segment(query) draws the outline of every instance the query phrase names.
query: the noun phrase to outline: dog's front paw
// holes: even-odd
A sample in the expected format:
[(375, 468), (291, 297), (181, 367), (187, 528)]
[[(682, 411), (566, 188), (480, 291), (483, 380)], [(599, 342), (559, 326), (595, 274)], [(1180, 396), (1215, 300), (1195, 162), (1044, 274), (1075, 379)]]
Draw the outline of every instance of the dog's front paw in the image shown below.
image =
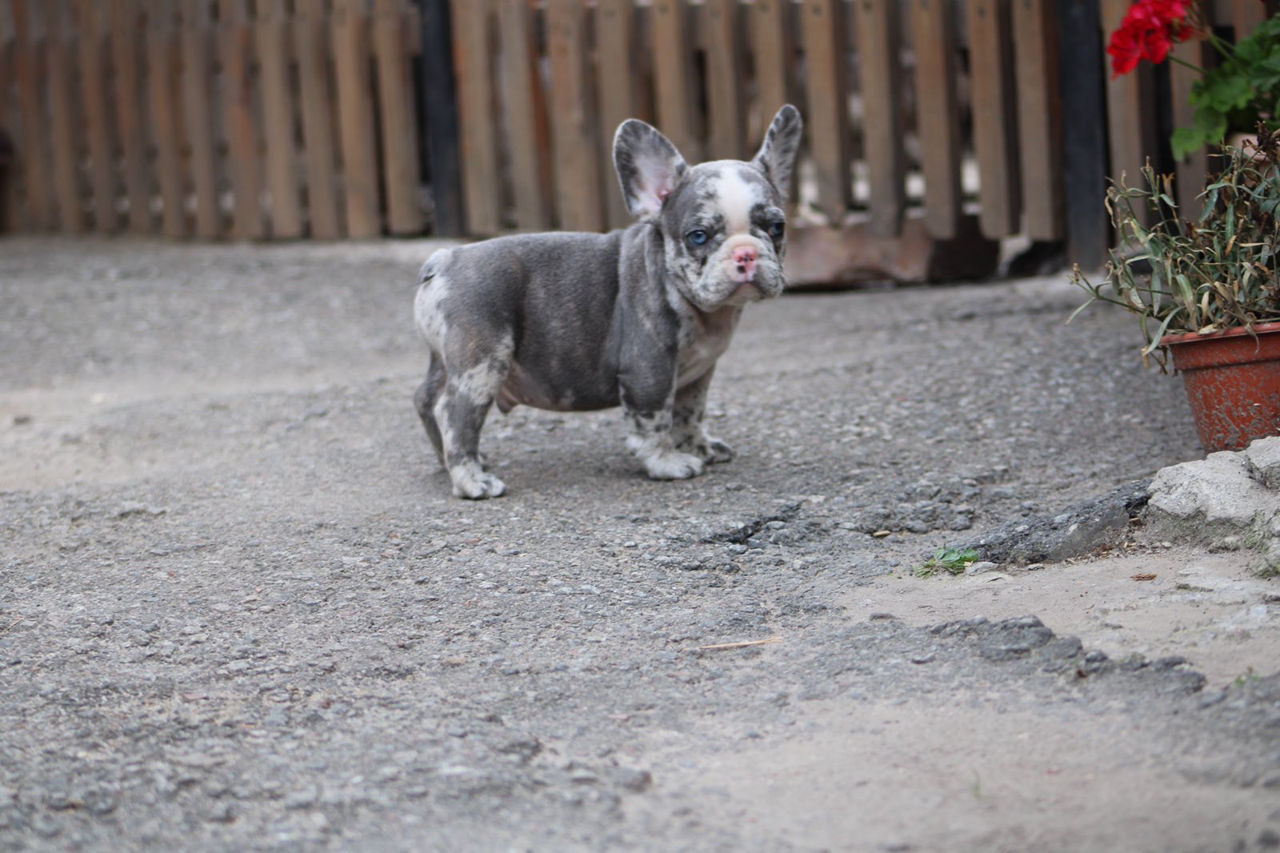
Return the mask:
[(717, 464), (732, 461), (734, 454), (732, 448), (726, 443), (716, 438), (703, 434), (686, 436), (676, 444), (677, 450), (697, 456), (706, 464)]
[(694, 455), (674, 450), (667, 450), (654, 453), (643, 460), (648, 476), (653, 479), (666, 480), (687, 479), (701, 474), (704, 469), (704, 463), (702, 459)]
[(506, 490), (505, 484), (497, 477), (486, 472), (476, 462), (465, 462), (454, 467), (449, 470), (455, 497), (478, 500), (502, 496)]

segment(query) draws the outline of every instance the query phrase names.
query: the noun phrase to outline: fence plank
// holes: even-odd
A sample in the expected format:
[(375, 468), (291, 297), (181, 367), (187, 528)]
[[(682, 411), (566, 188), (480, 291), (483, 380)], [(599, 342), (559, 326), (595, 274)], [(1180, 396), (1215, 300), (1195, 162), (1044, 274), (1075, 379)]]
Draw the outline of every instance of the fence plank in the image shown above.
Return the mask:
[(680, 0), (654, 0), (649, 14), (653, 60), (656, 118), (659, 129), (670, 139), (688, 162), (693, 163), (702, 159), (701, 147), (695, 131), (690, 31), (685, 3)]
[(601, 149), (596, 139), (596, 129), (586, 73), (586, 37), (584, 8), (580, 0), (548, 0), (547, 9), (548, 50), (551, 75), (552, 140), (556, 204), (561, 227), (573, 230), (597, 231), (603, 227), (603, 197), (599, 180)]
[(1106, 258), (1109, 232), (1104, 213), (1106, 142), (1104, 90), (1104, 58), (1099, 5), (1095, 3), (1061, 2), (1058, 6), (1058, 27), (1060, 35), (1060, 79), (1071, 83), (1062, 87), (1064, 200), (1067, 240), (1067, 259), (1087, 270), (1100, 270)]
[(847, 99), (846, 31), (841, 0), (813, 0), (802, 7), (802, 29), (809, 74), (809, 138), (818, 184), (817, 206), (828, 218), (831, 225), (840, 225), (853, 200), (849, 156), (849, 125)]
[(266, 231), (261, 201), (262, 188), (261, 151), (258, 138), (258, 122), (255, 114), (254, 85), (250, 70), (252, 33), (246, 0), (218, 0), (219, 16), (218, 34), (228, 151), (228, 169), (231, 180), (233, 204), (231, 234), (234, 238), (250, 240), (264, 238)]
[(936, 239), (953, 239), (957, 234), (962, 213), (961, 140), (959, 104), (956, 86), (957, 74), (957, 30), (953, 3), (949, 0), (912, 0), (911, 25), (916, 54), (917, 129), (921, 150), (921, 165), (925, 183), (924, 215), (927, 232)]
[[(600, 138), (605, 151), (610, 152), (616, 128), (625, 120), (636, 115), (637, 109), (635, 94), (635, 12), (633, 0), (598, 0), (595, 23), (596, 27), (599, 87)], [(611, 228), (625, 227), (632, 221), (619, 188), (609, 153), (603, 166), (607, 220)]]
[(1254, 27), (1266, 20), (1269, 13), (1266, 5), (1258, 0), (1232, 0), (1231, 7), (1231, 14), (1232, 24), (1235, 29), (1235, 36), (1237, 41), (1246, 36), (1252, 31)]
[(303, 234), (303, 226), (296, 159), (295, 124), (295, 106), (289, 74), (289, 66), (293, 53), (291, 49), (289, 13), (283, 0), (257, 0), (252, 33), (252, 41), (258, 64), (263, 113), (262, 130), (265, 147), (265, 183), (269, 200), (268, 211), (271, 235), (278, 239), (295, 239)]
[(371, 95), (369, 36), (369, 20), (366, 0), (333, 0), (332, 21), (340, 148), (345, 191), (347, 235), (357, 238), (372, 238), (380, 233), (379, 204), (373, 105)]
[(502, 0), (499, 6), (499, 25), (504, 67), (502, 75), (508, 138), (515, 141), (511, 148), (511, 174), (516, 226), (524, 230), (544, 230), (551, 227), (550, 142), (543, 88), (539, 75), (533, 10), (527, 0)]
[(151, 192), (147, 162), (148, 137), (144, 123), (141, 54), (145, 34), (139, 0), (112, 0), (111, 50), (115, 71), (114, 99), (129, 229), (135, 233), (149, 233), (152, 229), (150, 204)]
[(489, 17), (491, 0), (454, 0), (451, 7), (454, 30), (453, 48), (458, 89), (458, 101), (465, 214), (469, 233), (473, 235), (491, 235), (501, 230), (502, 220), (496, 131), (492, 109), (493, 78), (490, 61)]
[(745, 77), (745, 60), (742, 50), (737, 0), (707, 0), (704, 6), (704, 45), (707, 61), (708, 157), (714, 159), (741, 159), (748, 156), (743, 85)]
[[(1194, 220), (1200, 215), (1203, 203), (1197, 198), (1205, 186), (1208, 173), (1208, 153), (1202, 148), (1176, 163), (1175, 193), (1181, 217)], [(1192, 84), (1201, 77), (1198, 71), (1177, 63), (1170, 63), (1172, 121), (1174, 128), (1190, 126), (1195, 115), (1189, 100)], [(1192, 39), (1175, 45), (1172, 50), (1172, 57), (1199, 67), (1205, 67), (1211, 60), (1212, 49), (1201, 39)]]
[(215, 239), (222, 234), (221, 212), (219, 207), (212, 97), (210, 86), (212, 71), (210, 10), (205, 0), (184, 0), (181, 6), (181, 39), (183, 64), (182, 95), (187, 142), (189, 147), (188, 165), (195, 204), (195, 236), (201, 239)]
[(449, 0), (416, 0), (420, 12), (422, 52), (419, 64), (419, 115), (422, 138), (425, 144), (422, 153), (424, 172), (429, 175), (434, 217), (433, 226), (437, 236), (457, 236), (464, 233), (464, 217), (459, 158), (459, 137), (457, 99)]
[(876, 236), (893, 236), (899, 234), (905, 207), (905, 158), (903, 144), (901, 73), (900, 53), (902, 44), (898, 0), (861, 0), (854, 5), (859, 61), (859, 77), (864, 108), (863, 138), (869, 181), (870, 232)]
[(14, 32), (14, 75), (17, 83), (19, 108), (23, 117), (21, 141), (15, 140), (19, 147), (18, 163), (23, 172), (27, 228), (46, 229), (54, 225), (54, 212), (47, 126), (43, 119), (46, 114), (41, 89), (41, 57), (47, 50), (47, 39), (42, 43), (37, 21), (31, 15), (32, 6), (47, 8), (47, 4), (33, 0), (13, 0), (11, 8)]
[(304, 154), (306, 173), (308, 215), (311, 237), (323, 240), (340, 239), (344, 233), (336, 191), (337, 164), (333, 140), (334, 120), (332, 108), (329, 42), (323, 0), (296, 0), (294, 30), (302, 113)]
[(1009, 0), (971, 0), (967, 6), (967, 23), (970, 41), (974, 143), (980, 174), (981, 232), (990, 239), (1016, 233), (1019, 228), (1019, 207), (1018, 164), (1010, 56)]
[(80, 233), (85, 227), (79, 185), (79, 155), (76, 142), (80, 138), (78, 117), (72, 90), (75, 53), (70, 12), (65, 0), (55, 0), (45, 5), (47, 36), (47, 80), (50, 102), (50, 118), (54, 192), (57, 202), (59, 228), (65, 232)]
[[(1123, 174), (1130, 184), (1142, 179), (1140, 172), (1148, 155), (1156, 152), (1153, 82), (1150, 63), (1143, 62), (1131, 73), (1118, 77), (1112, 77), (1108, 68), (1106, 85), (1108, 123), (1110, 142), (1110, 172), (1113, 180), (1119, 180)], [(1119, 25), (1129, 6), (1128, 0), (1103, 0), (1102, 11), (1103, 36), (1110, 33)], [(1149, 215), (1145, 208), (1138, 212), (1144, 222), (1149, 221)]]
[(420, 200), (421, 182), (419, 171), (417, 128), (413, 100), (413, 67), (406, 30), (409, 17), (402, 0), (375, 0), (373, 35), (377, 72), (382, 139), (383, 182), (385, 187), (388, 232), (399, 235), (416, 234), (423, 230), (423, 217)]
[(161, 201), (162, 231), (167, 237), (182, 238), (187, 232), (187, 219), (184, 205), (185, 186), (181, 155), (184, 130), (178, 105), (178, 85), (180, 65), (176, 41), (177, 32), (174, 23), (174, 11), (168, 0), (150, 0), (148, 7), (148, 65), (150, 110), (156, 154), (156, 165)]
[(14, 68), (13, 44), (3, 13), (4, 5), (0, 2), (0, 234), (12, 230), (16, 213), (19, 209), (20, 197), (14, 167), (14, 158), (18, 141), (13, 137), (19, 120), (12, 104), (12, 89), (14, 78)]
[(786, 13), (789, 0), (759, 0), (746, 6), (754, 63), (754, 75), (762, 125), (757, 131), (762, 137), (768, 123), (779, 108), (793, 100), (791, 81), (791, 57), (794, 50)]
[(84, 120), (83, 137), (86, 141), (95, 230), (108, 234), (117, 230), (116, 191), (112, 127), (108, 106), (106, 49), (106, 22), (102, 19), (106, 11), (100, 0), (76, 0), (74, 12), (78, 34), (78, 57), (80, 69), (80, 91)]
[(1033, 240), (1054, 241), (1064, 237), (1061, 139), (1056, 0), (1013, 0), (1013, 35), (1021, 175), (1025, 233)]

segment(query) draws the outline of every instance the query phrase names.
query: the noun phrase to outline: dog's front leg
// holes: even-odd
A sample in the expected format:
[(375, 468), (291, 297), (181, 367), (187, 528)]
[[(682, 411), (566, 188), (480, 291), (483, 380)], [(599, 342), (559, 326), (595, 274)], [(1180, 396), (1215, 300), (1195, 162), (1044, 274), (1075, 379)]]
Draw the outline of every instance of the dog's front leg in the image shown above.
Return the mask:
[(691, 478), (703, 473), (704, 463), (698, 456), (676, 449), (673, 432), (674, 374), (664, 388), (654, 375), (650, 375), (641, 381), (622, 380), (622, 403), (631, 427), (627, 442), (629, 448), (643, 464), (649, 478), (666, 480)]
[(708, 370), (699, 378), (690, 382), (676, 392), (674, 400), (672, 432), (676, 449), (699, 457), (704, 463), (713, 464), (731, 461), (734, 455), (731, 447), (725, 442), (706, 433), (703, 424), (707, 394), (714, 368)]

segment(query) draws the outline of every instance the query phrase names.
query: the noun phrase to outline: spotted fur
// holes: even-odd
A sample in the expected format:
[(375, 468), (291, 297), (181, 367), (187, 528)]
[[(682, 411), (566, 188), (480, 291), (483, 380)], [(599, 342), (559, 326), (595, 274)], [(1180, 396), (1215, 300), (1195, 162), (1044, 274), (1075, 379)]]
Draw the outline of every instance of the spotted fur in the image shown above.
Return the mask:
[(703, 424), (707, 392), (716, 362), (728, 347), (744, 305), (780, 294), (784, 288), (785, 201), (803, 126), (798, 111), (787, 105), (775, 116), (759, 152), (751, 161), (717, 161), (690, 166), (663, 134), (637, 119), (623, 122), (615, 135), (614, 159), (624, 198), (638, 223), (610, 234), (558, 233), (509, 236), (437, 252), (424, 264), (414, 308), (415, 322), (430, 351), (427, 374), (413, 400), (436, 454), (449, 473), (456, 496), (475, 499), (502, 496), (506, 484), (483, 469), (478, 436), (492, 404), (504, 412), (520, 404), (566, 412), (623, 406), (631, 429), (627, 444), (653, 479), (683, 479), (701, 474), (707, 465), (731, 460), (730, 446), (706, 433)]

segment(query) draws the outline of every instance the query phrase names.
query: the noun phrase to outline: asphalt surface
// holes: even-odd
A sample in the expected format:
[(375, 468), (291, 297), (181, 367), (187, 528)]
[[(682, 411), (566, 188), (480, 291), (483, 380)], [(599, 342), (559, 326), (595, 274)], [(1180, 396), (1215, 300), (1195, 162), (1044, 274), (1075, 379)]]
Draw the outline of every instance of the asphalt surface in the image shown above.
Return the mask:
[(1098, 497), (1200, 453), (1179, 380), (1141, 369), (1132, 319), (1100, 309), (1064, 325), (1079, 296), (1062, 277), (963, 286), (788, 296), (750, 309), (711, 389), (711, 427), (738, 455), (694, 481), (651, 483), (624, 449), (620, 414), (493, 413), (481, 444), (510, 494), (480, 504), (453, 499), (411, 405), (426, 359), (410, 323), (416, 272), (427, 244), (181, 247), (152, 242), (28, 239), (0, 240), (0, 850), (134, 849), (1259, 850), (1280, 845), (1280, 678), (1260, 671), (1221, 691), (1178, 660), (1111, 659), (1026, 617), (988, 622), (981, 611), (939, 626), (906, 620), (890, 599), (868, 616), (850, 606), (942, 547)]

